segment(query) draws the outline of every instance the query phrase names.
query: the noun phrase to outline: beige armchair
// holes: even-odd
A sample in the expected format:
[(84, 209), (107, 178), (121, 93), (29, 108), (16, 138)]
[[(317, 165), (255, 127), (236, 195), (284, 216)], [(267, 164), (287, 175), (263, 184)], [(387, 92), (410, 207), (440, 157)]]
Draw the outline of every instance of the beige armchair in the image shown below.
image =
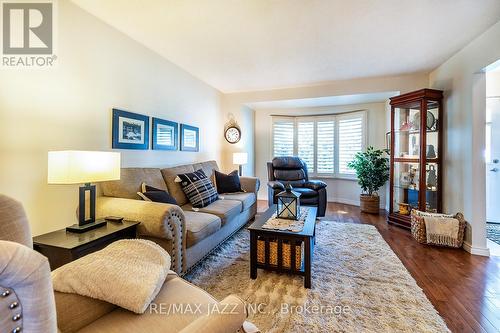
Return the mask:
[(208, 307), (223, 309), (225, 304), (232, 304), (229, 308), (234, 309), (230, 314), (182, 313), (168, 314), (155, 311), (147, 311), (143, 315), (138, 315), (109, 303), (78, 295), (62, 293), (53, 291), (49, 265), (46, 258), (33, 250), (29, 225), (21, 203), (0, 194), (0, 332), (30, 332), (39, 333), (71, 332), (90, 333), (98, 332), (119, 333), (136, 332), (140, 331), (168, 333), (172, 332), (193, 333), (203, 331), (214, 333), (235, 333), (243, 324), (246, 317), (246, 310), (244, 302), (233, 294), (219, 302), (208, 293), (184, 280), (175, 274), (170, 274), (154, 302), (154, 309), (160, 309), (172, 304), (201, 304)]
[(57, 332), (56, 317), (56, 311), (49, 265), (47, 258), (32, 250), (32, 242), (30, 228), (25, 214), (21, 204), (12, 199), (0, 194), (0, 331), (5, 332)]

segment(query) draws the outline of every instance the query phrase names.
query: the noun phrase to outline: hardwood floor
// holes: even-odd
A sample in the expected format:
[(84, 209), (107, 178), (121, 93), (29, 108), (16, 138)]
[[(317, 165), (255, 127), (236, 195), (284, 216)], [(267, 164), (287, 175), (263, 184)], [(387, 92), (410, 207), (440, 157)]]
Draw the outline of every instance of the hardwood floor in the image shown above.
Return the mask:
[[(419, 244), (412, 237), (410, 231), (387, 224), (385, 214), (375, 215), (361, 213), (359, 207), (329, 202), (325, 219), (333, 221), (369, 224), (374, 225), (414, 278), (437, 310), (444, 319), (452, 332), (500, 332), (500, 257), (489, 257), (473, 256), (463, 250), (434, 247)], [(258, 201), (259, 212), (267, 209), (267, 201)]]

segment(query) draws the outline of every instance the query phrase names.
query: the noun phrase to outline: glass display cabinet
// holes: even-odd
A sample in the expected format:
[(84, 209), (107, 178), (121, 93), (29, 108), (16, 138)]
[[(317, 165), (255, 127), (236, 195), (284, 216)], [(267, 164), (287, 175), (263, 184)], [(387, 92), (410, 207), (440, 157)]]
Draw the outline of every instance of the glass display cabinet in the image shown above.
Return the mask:
[(410, 214), (412, 209), (430, 212), (441, 212), (442, 206), (442, 157), (442, 139), (443, 135), (442, 124), (443, 115), (442, 104), (443, 94), (441, 90), (423, 89), (390, 98), (391, 111), (390, 154), (390, 202), (388, 222), (410, 229)]

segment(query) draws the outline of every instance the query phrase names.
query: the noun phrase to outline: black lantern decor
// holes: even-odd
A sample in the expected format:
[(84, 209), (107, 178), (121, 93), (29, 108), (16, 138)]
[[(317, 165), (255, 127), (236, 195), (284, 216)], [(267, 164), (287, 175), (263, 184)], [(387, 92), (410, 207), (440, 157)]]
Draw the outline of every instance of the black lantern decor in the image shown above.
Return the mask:
[(298, 220), (300, 216), (300, 200), (299, 200), (301, 193), (295, 192), (290, 184), (286, 184), (285, 191), (280, 192), (277, 196), (277, 218), (282, 218), (287, 219)]

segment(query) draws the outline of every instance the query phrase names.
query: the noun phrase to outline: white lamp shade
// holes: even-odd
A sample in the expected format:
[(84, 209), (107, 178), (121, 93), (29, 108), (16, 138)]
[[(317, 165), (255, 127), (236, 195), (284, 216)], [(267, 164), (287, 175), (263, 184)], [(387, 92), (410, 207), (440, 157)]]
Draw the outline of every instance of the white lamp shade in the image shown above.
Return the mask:
[(76, 184), (116, 180), (120, 180), (120, 153), (116, 152), (82, 151), (53, 151), (48, 153), (48, 184)]
[(239, 165), (243, 165), (247, 163), (248, 159), (248, 154), (246, 153), (233, 153), (233, 164)]

